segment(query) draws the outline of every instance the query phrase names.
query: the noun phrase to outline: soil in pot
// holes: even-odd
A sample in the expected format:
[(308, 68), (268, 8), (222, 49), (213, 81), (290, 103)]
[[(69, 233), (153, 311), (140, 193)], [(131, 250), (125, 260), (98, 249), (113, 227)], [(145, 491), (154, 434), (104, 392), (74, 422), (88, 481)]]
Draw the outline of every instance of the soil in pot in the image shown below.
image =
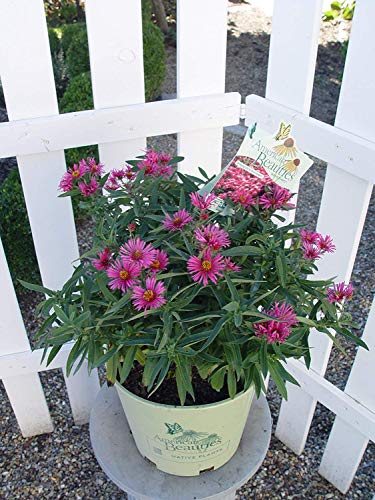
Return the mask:
[[(149, 397), (145, 387), (142, 383), (143, 367), (136, 363), (123, 385), (130, 392), (146, 400), (162, 404), (181, 406), (180, 400), (178, 395), (177, 386), (175, 378), (165, 379), (159, 389)], [(192, 372), (192, 383), (196, 400), (194, 400), (188, 394), (184, 406), (203, 405), (219, 402), (229, 398), (229, 396), (226, 384), (224, 384), (223, 388), (219, 391), (214, 390), (210, 385), (207, 380), (202, 379), (195, 368)], [(238, 392), (242, 391), (242, 387), (238, 385)]]

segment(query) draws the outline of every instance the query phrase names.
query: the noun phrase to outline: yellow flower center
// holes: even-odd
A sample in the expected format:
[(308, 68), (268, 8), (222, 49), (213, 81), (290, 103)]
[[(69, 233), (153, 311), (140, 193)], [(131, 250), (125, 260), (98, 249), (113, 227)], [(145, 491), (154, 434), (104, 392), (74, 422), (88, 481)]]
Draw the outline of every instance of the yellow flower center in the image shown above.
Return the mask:
[(78, 170), (75, 170), (72, 172), (72, 176), (76, 178), (77, 177), (79, 177), (80, 173)]
[(133, 254), (133, 257), (136, 259), (138, 259), (142, 257), (142, 252), (139, 250), (135, 250)]
[(119, 274), (120, 278), (120, 279), (125, 280), (129, 277), (130, 274), (129, 273), (127, 270), (121, 270)]
[(245, 203), (246, 201), (246, 197), (244, 196), (239, 196), (239, 200), (241, 203)]
[(143, 295), (144, 300), (146, 300), (148, 302), (152, 301), (155, 297), (155, 292), (152, 290), (146, 290)]
[(179, 217), (175, 217), (177, 218), (174, 218), (173, 223), (175, 226), (179, 225), (181, 223), (181, 219)]
[(203, 260), (201, 264), (201, 266), (202, 270), (206, 271), (210, 271), (212, 267), (212, 266), (211, 262), (207, 260)]
[(156, 259), (151, 265), (152, 268), (159, 269), (161, 265), (160, 261)]

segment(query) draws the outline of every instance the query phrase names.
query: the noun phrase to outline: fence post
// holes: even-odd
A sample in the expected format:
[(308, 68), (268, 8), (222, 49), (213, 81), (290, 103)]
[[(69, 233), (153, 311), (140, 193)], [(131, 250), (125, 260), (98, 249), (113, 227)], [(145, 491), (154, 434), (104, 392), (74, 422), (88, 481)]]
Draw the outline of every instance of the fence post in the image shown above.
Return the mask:
[[(221, 93), (225, 92), (225, 74), (227, 27), (227, 0), (188, 0), (177, 0), (177, 98)], [(199, 166), (205, 169), (209, 175), (217, 174), (221, 167), (223, 129), (199, 130), (199, 123), (197, 123), (197, 131), (178, 133), (178, 153), (186, 158), (180, 165), (182, 172), (194, 175), (199, 175), (197, 167)]]
[[(348, 490), (365, 451), (369, 440), (366, 436), (349, 425), (337, 416), (331, 431), (319, 470), (320, 474), (333, 484), (344, 494)], [(362, 339), (367, 343), (369, 350), (359, 349), (346, 386), (345, 392), (375, 413), (375, 393), (373, 385), (370, 381), (374, 380), (375, 374), (375, 301), (374, 299)]]
[[(53, 431), (53, 425), (38, 374), (33, 374), (10, 377), (3, 379), (4, 386), (13, 409), (23, 436), (27, 437)], [(30, 345), (27, 336), (8, 268), (2, 244), (0, 239), (0, 279), (1, 287), (0, 316), (0, 354), (5, 355), (16, 352), (22, 352), (30, 350)]]
[[(0, 63), (2, 81), (9, 119), (13, 120), (58, 114), (58, 109), (43, 0), (3, 0), (0, 19), (0, 31), (2, 38), (0, 50)], [(53, 289), (59, 288), (72, 273), (72, 261), (78, 258), (78, 247), (71, 203), (68, 198), (58, 199), (57, 185), (65, 170), (64, 151), (48, 152), (48, 143), (45, 143), (46, 153), (17, 157), (20, 174), (37, 257), (43, 283), (47, 287)], [(99, 387), (97, 375), (95, 371), (91, 376), (72, 378), (67, 385), (68, 393), (72, 409), (79, 409), (79, 419), (81, 422), (83, 413), (87, 416)], [(27, 393), (26, 384), (20, 393)]]
[[(335, 254), (326, 256), (320, 264), (320, 269), (316, 279), (322, 279), (332, 276), (337, 276), (337, 281), (349, 280), (353, 267), (367, 210), (372, 188), (371, 184), (336, 167), (328, 164), (317, 228), (319, 232), (331, 234), (337, 247)], [(375, 38), (372, 26), (367, 20), (375, 15), (375, 4), (358, 1), (354, 18), (335, 124), (338, 127), (370, 140), (374, 137), (375, 129), (373, 118), (375, 111), (375, 103), (373, 97), (375, 90), (375, 67), (367, 65), (375, 50)], [(316, 400), (302, 391), (288, 385), (289, 399), (282, 404), (276, 434), (284, 443), (298, 453), (303, 451), (316, 406)], [(312, 332), (310, 344), (313, 346), (311, 367), (321, 375), (324, 375), (329, 358), (332, 343), (328, 338), (317, 332)]]
[[(86, 13), (94, 103), (95, 109), (105, 108), (145, 102), (143, 58), (142, 23), (141, 0), (86, 0)], [(99, 144), (100, 159), (105, 165), (107, 171), (121, 166), (125, 161), (143, 153), (146, 146), (146, 138), (138, 138), (130, 140), (104, 144)]]

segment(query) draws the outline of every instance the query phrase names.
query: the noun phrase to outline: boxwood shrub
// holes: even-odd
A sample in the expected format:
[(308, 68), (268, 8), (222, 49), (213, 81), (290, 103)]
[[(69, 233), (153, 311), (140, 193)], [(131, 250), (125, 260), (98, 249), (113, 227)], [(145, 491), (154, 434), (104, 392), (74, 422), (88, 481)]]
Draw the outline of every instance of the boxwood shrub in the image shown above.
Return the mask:
[(26, 281), (33, 280), (40, 284), (40, 276), (28, 217), (19, 174), (18, 169), (14, 168), (9, 174), (3, 183), (0, 187), (0, 229), (1, 237), (8, 263), (14, 285), (18, 293), (25, 290), (19, 283), (18, 278)]

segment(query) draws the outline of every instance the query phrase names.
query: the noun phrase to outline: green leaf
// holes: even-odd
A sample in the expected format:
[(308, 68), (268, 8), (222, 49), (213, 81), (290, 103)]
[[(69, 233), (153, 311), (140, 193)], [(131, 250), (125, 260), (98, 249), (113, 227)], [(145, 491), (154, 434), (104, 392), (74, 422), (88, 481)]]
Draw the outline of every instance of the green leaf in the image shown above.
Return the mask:
[(277, 255), (276, 258), (275, 262), (277, 274), (281, 284), (284, 288), (286, 285), (286, 267), (285, 258), (284, 256), (284, 260), (281, 255)]
[(231, 257), (240, 256), (256, 256), (263, 255), (264, 251), (258, 247), (246, 245), (247, 246), (239, 246), (228, 249), (223, 252), (222, 253), (223, 256)]
[(226, 273), (225, 275), (225, 279), (228, 285), (229, 290), (230, 290), (232, 300), (238, 302), (236, 303), (240, 303), (240, 299), (241, 300), (238, 292), (232, 281), (228, 275)]
[(349, 329), (335, 326), (334, 329), (340, 334), (346, 337), (351, 340), (358, 345), (369, 351), (369, 348), (365, 342), (359, 337), (352, 333)]
[(315, 321), (308, 318), (302, 317), (301, 316), (297, 316), (296, 318), (300, 324), (301, 323), (302, 323), (307, 325), (311, 327), (316, 327), (318, 326), (318, 322)]
[(53, 307), (53, 308), (58, 319), (61, 321), (65, 324), (70, 325), (71, 323), (70, 319), (68, 317), (65, 313), (60, 307), (55, 304)]
[(211, 375), (209, 380), (210, 382), (211, 387), (218, 392), (220, 392), (224, 385), (225, 376), (226, 374), (227, 368), (228, 367), (224, 366), (217, 370)]
[(229, 319), (230, 318), (224, 317), (219, 320), (218, 321), (213, 329), (210, 334), (208, 338), (204, 344), (200, 349), (198, 352), (201, 352), (207, 349), (207, 348), (215, 339), (218, 335), (222, 329), (224, 325)]
[(235, 396), (237, 392), (237, 383), (234, 371), (231, 367), (229, 367), (227, 375), (227, 383), (229, 395), (232, 400)]
[(268, 348), (266, 340), (262, 339), (259, 354), (259, 361), (261, 368), (262, 373), (264, 377), (266, 377), (268, 372), (268, 363), (267, 354)]
[(275, 383), (278, 390), (284, 399), (287, 400), (288, 397), (285, 382), (283, 379), (282, 375), (280, 374), (280, 370), (278, 366), (273, 361), (269, 361), (269, 368), (270, 374)]
[(46, 295), (51, 297), (55, 295), (55, 292), (47, 288), (40, 285), (32, 284), (27, 282), (20, 279), (18, 279), (18, 280), (24, 288), (34, 291), (46, 294)]

